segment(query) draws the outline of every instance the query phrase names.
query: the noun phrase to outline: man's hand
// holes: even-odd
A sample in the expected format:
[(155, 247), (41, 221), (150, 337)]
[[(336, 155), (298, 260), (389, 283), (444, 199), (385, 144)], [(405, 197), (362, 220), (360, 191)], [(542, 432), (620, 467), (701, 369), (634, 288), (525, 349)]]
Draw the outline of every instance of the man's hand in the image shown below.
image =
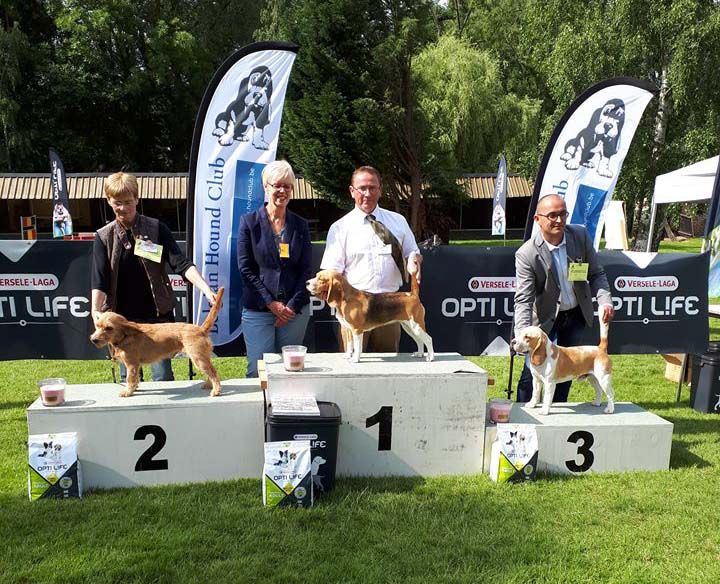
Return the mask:
[(604, 304), (600, 306), (600, 318), (603, 323), (609, 323), (614, 317), (614, 307), (610, 304)]

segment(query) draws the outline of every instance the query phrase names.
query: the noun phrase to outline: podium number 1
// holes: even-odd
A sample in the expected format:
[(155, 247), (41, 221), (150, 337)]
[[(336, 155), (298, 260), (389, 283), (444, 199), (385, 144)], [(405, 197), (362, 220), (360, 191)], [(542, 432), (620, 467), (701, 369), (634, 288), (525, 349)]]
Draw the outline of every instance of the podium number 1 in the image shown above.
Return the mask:
[(146, 425), (138, 428), (134, 435), (134, 440), (144, 440), (149, 436), (154, 436), (154, 441), (150, 446), (138, 459), (135, 466), (135, 471), (168, 470), (168, 459), (154, 459), (153, 457), (160, 452), (166, 443), (167, 437), (165, 432), (162, 427), (155, 425)]
[(573, 460), (569, 460), (565, 462), (567, 468), (573, 472), (584, 472), (590, 469), (594, 461), (594, 454), (591, 449), (594, 443), (594, 438), (591, 432), (579, 430), (571, 434), (568, 438), (568, 442), (576, 443), (583, 441), (577, 448), (577, 454), (583, 457), (582, 463), (578, 464)]
[(392, 420), (393, 406), (383, 406), (374, 414), (366, 419), (366, 428), (369, 428), (379, 423), (378, 440), (378, 451), (387, 451), (391, 450), (392, 432)]

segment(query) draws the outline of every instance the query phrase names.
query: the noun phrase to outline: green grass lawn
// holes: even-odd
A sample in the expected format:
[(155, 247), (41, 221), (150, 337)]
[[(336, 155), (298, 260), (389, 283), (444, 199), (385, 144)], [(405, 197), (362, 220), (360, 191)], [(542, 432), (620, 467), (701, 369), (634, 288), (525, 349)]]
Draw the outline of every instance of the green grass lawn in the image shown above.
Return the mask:
[[(423, 479), (339, 479), (335, 491), (310, 510), (264, 509), (261, 498), (260, 467), (257, 480), (88, 492), (82, 501), (27, 501), (27, 430), (25, 409), (37, 396), (36, 379), (60, 375), (72, 383), (110, 382), (110, 368), (107, 362), (49, 361), (0, 362), (0, 536), (0, 577), (7, 583), (115, 583), (242, 582), (272, 584), (351, 582), (366, 583), (617, 583), (674, 582), (706, 584), (720, 581), (720, 416), (700, 414), (689, 408), (687, 387), (679, 404), (674, 401), (676, 384), (663, 379), (664, 363), (659, 356), (614, 356), (617, 401), (632, 401), (674, 423), (671, 469), (667, 472), (590, 475), (579, 477), (541, 476), (534, 484), (496, 485), (485, 475)], [(487, 397), (503, 396), (509, 369), (509, 358), (471, 358), (496, 380)], [(245, 376), (245, 358), (217, 359), (219, 374), (225, 379)], [(699, 239), (680, 243), (662, 242), (661, 251), (700, 251)], [(577, 401), (591, 400), (592, 391), (587, 383), (576, 383), (571, 395)], [(186, 379), (185, 361), (175, 361), (176, 376)], [(522, 362), (516, 357), (514, 387)], [(712, 327), (711, 338), (720, 338), (720, 328)]]
[[(340, 479), (334, 492), (310, 510), (263, 509), (260, 480), (89, 492), (83, 500), (28, 502), (26, 491), (26, 407), (38, 396), (34, 381), (47, 376), (63, 376), (71, 383), (97, 383), (111, 380), (107, 362), (37, 361), (1, 362), (0, 433), (0, 569), (3, 583), (88, 582), (236, 582), (279, 583), (332, 582), (395, 583), (496, 582), (508, 583), (695, 582), (704, 584), (720, 581), (720, 471), (720, 416), (698, 414), (689, 408), (687, 389), (680, 404), (674, 402), (675, 384), (663, 379), (664, 361), (658, 356), (616, 356), (615, 385), (619, 401), (633, 401), (674, 423), (675, 428), (669, 472), (612, 474), (576, 477), (542, 477), (533, 484), (496, 486), (486, 475), (424, 479)], [(471, 358), (497, 380), (489, 396), (500, 396), (507, 382), (508, 358)], [(245, 358), (218, 359), (218, 368), (223, 379), (244, 375)], [(578, 383), (573, 390), (573, 399), (590, 400), (592, 392), (587, 383)], [(184, 362), (178, 360), (175, 373), (186, 374)], [(516, 358), (515, 377), (521, 367)]]

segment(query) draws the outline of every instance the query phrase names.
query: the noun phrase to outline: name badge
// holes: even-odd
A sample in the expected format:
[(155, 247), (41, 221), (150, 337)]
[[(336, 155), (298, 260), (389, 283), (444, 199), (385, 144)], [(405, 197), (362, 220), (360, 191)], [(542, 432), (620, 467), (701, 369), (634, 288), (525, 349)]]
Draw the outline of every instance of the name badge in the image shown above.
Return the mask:
[(588, 274), (589, 264), (584, 262), (570, 262), (568, 270), (568, 281), (587, 281)]
[(283, 242), (279, 243), (279, 254), (280, 258), (287, 259), (290, 257), (289, 248), (289, 243), (281, 243)]
[(378, 253), (378, 254), (383, 255), (392, 255), (392, 247), (390, 244), (386, 244), (379, 248)]
[(134, 252), (135, 255), (149, 260), (158, 263), (162, 261), (163, 246), (147, 240), (136, 239), (135, 243)]

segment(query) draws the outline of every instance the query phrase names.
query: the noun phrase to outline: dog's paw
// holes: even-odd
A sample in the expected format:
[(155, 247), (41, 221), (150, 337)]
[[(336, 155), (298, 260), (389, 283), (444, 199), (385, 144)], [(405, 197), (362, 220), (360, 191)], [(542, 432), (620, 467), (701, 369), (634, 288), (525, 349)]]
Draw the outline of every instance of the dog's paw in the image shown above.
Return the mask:
[(615, 413), (614, 412), (614, 404), (610, 403), (609, 402), (604, 410), (604, 413), (609, 414)]
[(613, 174), (609, 169), (605, 168), (599, 168), (596, 172), (601, 176), (608, 178), (612, 178)]
[(592, 405), (596, 407), (600, 407), (602, 404), (603, 403), (601, 399), (597, 399), (593, 401), (592, 400)]
[(550, 414), (550, 408), (548, 407), (543, 406), (540, 411), (540, 415), (546, 416)]
[(414, 358), (423, 358), (424, 356), (424, 352), (420, 352), (416, 351), (411, 354), (411, 356)]
[(123, 389), (119, 394), (120, 397), (128, 397), (132, 396), (133, 392), (128, 389)]
[(434, 354), (428, 353), (425, 358), (425, 360), (428, 362), (430, 362), (434, 361)]
[(228, 146), (232, 144), (233, 142), (233, 136), (228, 134), (224, 134), (226, 135), (221, 136), (218, 141), (222, 146)]
[(538, 403), (535, 401), (531, 400), (526, 403), (526, 407), (529, 408), (533, 408), (537, 407)]
[(566, 169), (571, 170), (576, 170), (580, 167), (579, 166), (578, 162), (574, 160), (568, 160), (565, 164)]
[(211, 389), (213, 387), (211, 381), (207, 380), (201, 385), (202, 389), (207, 390)]
[(219, 386), (218, 388), (214, 388), (210, 393), (210, 396), (215, 397), (219, 396), (221, 393), (221, 389)]
[(571, 154), (566, 152), (560, 156), (560, 160), (565, 161), (571, 160), (572, 156)]
[(224, 130), (218, 127), (214, 131), (213, 129), (212, 135), (218, 137), (222, 136), (225, 133)]

